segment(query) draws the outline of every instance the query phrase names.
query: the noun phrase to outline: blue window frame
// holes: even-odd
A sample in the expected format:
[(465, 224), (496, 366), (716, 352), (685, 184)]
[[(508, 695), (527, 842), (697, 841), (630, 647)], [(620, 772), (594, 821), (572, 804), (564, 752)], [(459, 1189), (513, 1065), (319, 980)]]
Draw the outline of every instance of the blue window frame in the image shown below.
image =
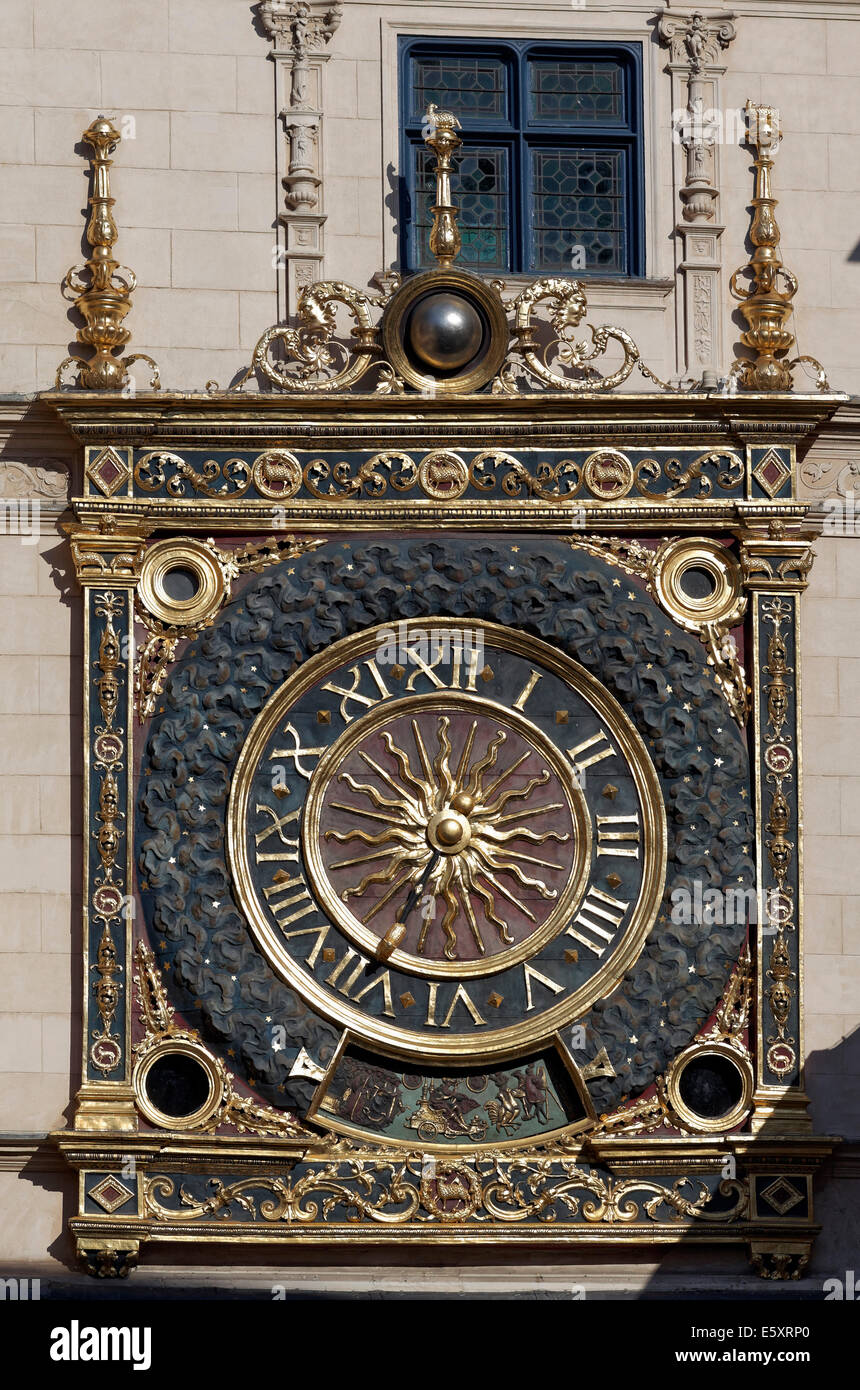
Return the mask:
[(412, 271), (435, 265), (428, 246), (434, 188), (432, 176), (434, 157), (423, 142), (422, 127), (428, 103), (454, 111), (460, 121), (463, 144), (455, 161), (454, 200), (459, 206), (463, 245), (457, 264), (480, 273), (530, 272), (629, 277), (644, 275), (641, 50), (637, 44), (540, 43), (405, 39), (400, 42), (401, 124), (401, 265)]

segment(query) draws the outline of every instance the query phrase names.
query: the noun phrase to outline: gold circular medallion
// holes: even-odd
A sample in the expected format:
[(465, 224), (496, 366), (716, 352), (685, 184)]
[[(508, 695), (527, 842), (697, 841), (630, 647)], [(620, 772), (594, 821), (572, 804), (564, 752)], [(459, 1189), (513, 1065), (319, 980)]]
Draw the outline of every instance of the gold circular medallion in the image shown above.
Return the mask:
[(448, 450), (436, 450), (425, 456), (421, 461), (418, 468), (418, 477), (419, 485), (425, 494), (434, 500), (456, 500), (465, 492), (468, 485), (469, 477), (467, 466), (460, 456)]
[(698, 537), (680, 537), (661, 546), (655, 558), (655, 584), (658, 600), (671, 617), (688, 631), (699, 631), (706, 623), (717, 622), (725, 626), (733, 626), (739, 621), (746, 604), (740, 568), (729, 550), (718, 542)]
[(299, 490), (302, 480), (301, 464), (294, 454), (284, 449), (271, 449), (256, 457), (253, 465), (252, 476), (255, 485), (262, 496), (275, 500), (285, 500), (293, 497)]
[(380, 326), (384, 354), (396, 373), (410, 385), (429, 395), (463, 394), (480, 390), (499, 372), (505, 360), (510, 334), (505, 307), (496, 289), (478, 277), (463, 270), (447, 268), (411, 276), (396, 291), (385, 310)]
[(611, 449), (603, 449), (590, 454), (583, 466), (583, 480), (587, 488), (595, 497), (605, 500), (617, 500), (626, 496), (633, 486), (634, 476), (633, 468), (628, 458), (621, 452)]

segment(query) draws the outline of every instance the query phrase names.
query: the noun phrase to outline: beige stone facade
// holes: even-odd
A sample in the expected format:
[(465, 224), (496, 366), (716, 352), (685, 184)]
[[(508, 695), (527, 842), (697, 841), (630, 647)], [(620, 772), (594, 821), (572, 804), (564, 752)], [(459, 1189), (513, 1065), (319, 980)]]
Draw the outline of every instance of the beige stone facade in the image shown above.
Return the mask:
[[(501, 3), (497, 0), (346, 1), (339, 22), (310, 54), (311, 90), (304, 104), (315, 132), (313, 167), (319, 196), (303, 222), (287, 205), (292, 138), (279, 114), (289, 106), (290, 57), (274, 43), (261, 13), (238, 0), (117, 0), (89, 24), (67, 0), (5, 0), (0, 45), (0, 499), (39, 499), (39, 535), (0, 534), (0, 1129), (5, 1138), (0, 1263), (62, 1264), (70, 1254), (60, 1237), (63, 1195), (73, 1177), (40, 1174), (43, 1135), (63, 1122), (80, 1076), (81, 624), (73, 568), (60, 526), (65, 496), (80, 485), (80, 462), (69, 439), (32, 396), (53, 386), (55, 369), (73, 344), (76, 321), (60, 294), (60, 279), (80, 255), (87, 186), (79, 133), (103, 111), (125, 134), (112, 171), (119, 259), (135, 269), (139, 283), (129, 321), (133, 347), (157, 359), (165, 387), (192, 391), (235, 378), (263, 330), (293, 308), (302, 267), (364, 287), (398, 260), (391, 188), (399, 163), (396, 45), (400, 34), (623, 40), (642, 44), (645, 129), (646, 278), (589, 285), (589, 321), (617, 323), (632, 334), (649, 365), (664, 378), (688, 375), (691, 353), (677, 238), (685, 153), (671, 138), (672, 113), (685, 84), (655, 26), (660, 9), (646, 3)], [(829, 1222), (810, 1280), (857, 1266), (860, 1106), (860, 495), (853, 534), (821, 536), (803, 612), (803, 742), (807, 1087), (816, 1129), (845, 1139), (821, 1200)], [(706, 6), (709, 17), (733, 17), (735, 33), (708, 70), (717, 109), (739, 112), (749, 98), (779, 106), (785, 135), (774, 172), (784, 261), (801, 280), (792, 327), (800, 351), (823, 361), (832, 389), (860, 396), (860, 5), (846, 0), (741, 0)], [(728, 275), (746, 259), (752, 161), (736, 140), (715, 146), (712, 179), (718, 193), (709, 333), (715, 368), (724, 375), (739, 339)], [(852, 497), (853, 463), (860, 478), (860, 419), (846, 403), (843, 424), (816, 442), (806, 460), (809, 498)], [(617, 1287), (641, 1286), (644, 1275), (619, 1271)], [(696, 7), (670, 3), (662, 13), (680, 19)]]

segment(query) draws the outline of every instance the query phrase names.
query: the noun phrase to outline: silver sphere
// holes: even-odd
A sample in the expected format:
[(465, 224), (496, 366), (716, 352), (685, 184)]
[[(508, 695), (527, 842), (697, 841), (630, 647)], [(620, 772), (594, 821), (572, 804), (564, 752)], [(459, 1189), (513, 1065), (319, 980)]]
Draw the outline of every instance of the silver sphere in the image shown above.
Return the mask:
[(483, 325), (480, 315), (468, 300), (454, 293), (440, 292), (429, 295), (418, 303), (409, 318), (408, 329), (409, 344), (417, 357), (424, 363), (438, 371), (455, 370), (464, 366), (473, 359), (479, 350), (483, 339)]

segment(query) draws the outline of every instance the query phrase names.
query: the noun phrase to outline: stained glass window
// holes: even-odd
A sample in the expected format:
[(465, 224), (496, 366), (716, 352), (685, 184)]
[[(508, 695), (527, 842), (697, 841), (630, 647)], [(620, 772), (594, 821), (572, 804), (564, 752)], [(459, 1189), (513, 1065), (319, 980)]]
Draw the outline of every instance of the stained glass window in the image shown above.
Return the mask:
[[(626, 274), (626, 208), (623, 152), (582, 147), (576, 149), (544, 148), (532, 152), (533, 223), (536, 263), (541, 270), (571, 271), (582, 260), (599, 274)], [(575, 254), (574, 248), (581, 248), (585, 256)]]
[(624, 121), (624, 72), (617, 62), (607, 61), (538, 59), (529, 62), (529, 108), (532, 121), (558, 126), (568, 123), (619, 123)]
[(620, 276), (642, 275), (640, 60), (638, 46), (550, 43), (401, 40), (404, 125), (404, 193), (401, 226), (403, 262), (410, 271), (435, 265), (428, 245), (432, 216), (434, 157), (424, 145), (422, 129), (429, 104), (454, 111), (460, 121), (463, 144), (455, 159), (452, 185), (463, 241), (459, 263), (474, 270), (497, 273), (538, 272)]
[(412, 117), (422, 120), (430, 102), (453, 111), (460, 118), (468, 116), (505, 119), (507, 115), (507, 86), (505, 66), (498, 58), (465, 54), (458, 56), (415, 58), (412, 87)]

